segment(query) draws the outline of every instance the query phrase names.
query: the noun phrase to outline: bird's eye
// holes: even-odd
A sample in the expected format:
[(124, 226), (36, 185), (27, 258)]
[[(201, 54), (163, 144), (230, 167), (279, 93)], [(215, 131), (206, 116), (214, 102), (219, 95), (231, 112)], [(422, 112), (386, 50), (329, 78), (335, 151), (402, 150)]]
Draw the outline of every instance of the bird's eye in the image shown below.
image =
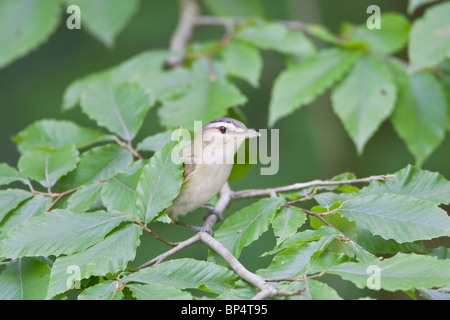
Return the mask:
[(223, 134), (225, 134), (227, 130), (228, 129), (224, 126), (220, 126), (222, 127), (219, 127), (219, 131)]

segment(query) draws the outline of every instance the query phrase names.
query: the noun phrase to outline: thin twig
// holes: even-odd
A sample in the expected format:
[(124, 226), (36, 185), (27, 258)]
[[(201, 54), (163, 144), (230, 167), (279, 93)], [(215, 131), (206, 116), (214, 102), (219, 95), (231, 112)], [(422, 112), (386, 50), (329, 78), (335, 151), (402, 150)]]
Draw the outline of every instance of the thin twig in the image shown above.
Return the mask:
[(153, 235), (155, 238), (156, 239), (170, 246), (174, 247), (178, 245), (180, 243), (176, 242), (171, 242), (164, 239), (160, 237), (154, 232), (141, 222), (136, 218), (135, 219), (136, 223), (140, 226), (147, 232)]
[(284, 203), (283, 206), (291, 206), (296, 203), (303, 202), (312, 199), (316, 195), (317, 191), (317, 189), (314, 189), (311, 193), (305, 196), (298, 199), (297, 199), (290, 201)]
[(195, 21), (195, 24), (199, 26), (222, 26), (226, 28), (227, 29), (233, 27), (233, 29), (236, 24), (241, 24), (248, 20), (246, 19), (248, 18), (236, 17), (221, 17), (211, 16), (201, 15), (203, 16), (198, 16)]
[(291, 29), (301, 31), (310, 36), (314, 36), (314, 32), (312, 32), (311, 28), (306, 24), (300, 21), (294, 20), (276, 20), (275, 23), (278, 23), (283, 25)]
[(56, 198), (47, 209), (46, 212), (49, 212), (56, 204), (59, 200), (67, 195), (68, 195), (79, 190), (80, 188), (81, 187), (77, 187), (72, 189), (71, 189), (62, 193), (59, 193)]
[[(228, 45), (233, 38), (235, 34), (234, 29), (234, 23), (224, 23), (225, 33), (221, 40), (215, 45), (211, 48), (205, 51), (200, 51), (196, 52), (188, 53), (185, 58), (188, 59), (197, 59), (203, 57), (208, 58), (208, 62), (210, 70), (210, 81), (215, 81), (216, 79), (213, 57), (218, 53), (225, 47)], [(227, 20), (225, 17), (224, 19), (226, 22)], [(198, 17), (199, 19), (203, 17)]]
[(314, 278), (316, 278), (321, 277), (324, 273), (325, 275), (325, 271), (323, 271), (323, 272), (309, 276), (304, 275), (306, 276), (299, 278), (266, 278), (265, 281), (270, 282), (299, 282)]
[(178, 24), (175, 31), (172, 36), (170, 43), (170, 50), (174, 55), (169, 56), (166, 62), (166, 68), (179, 67), (184, 62), (185, 56), (184, 58), (186, 47), (192, 36), (192, 34), (196, 24), (195, 22), (200, 12), (200, 8), (196, 0), (179, 0), (179, 17)]
[[(64, 197), (77, 191), (82, 187), (80, 186), (81, 187), (76, 187), (74, 188), (61, 193), (45, 193), (37, 191), (33, 191), (33, 193), (51, 197), (56, 197), (56, 198), (47, 209), (46, 212), (49, 212), (56, 204), (56, 203)], [(107, 181), (109, 179), (101, 179), (96, 182), (102, 183)]]
[(147, 262), (132, 270), (131, 272), (135, 272), (147, 267), (149, 267), (153, 265), (158, 264), (162, 262), (169, 257), (189, 246), (196, 243), (200, 240), (200, 232), (184, 241), (179, 242), (176, 246), (169, 250), (148, 261)]
[[(338, 211), (336, 210), (335, 210), (323, 213), (318, 213), (302, 208), (298, 208), (304, 212), (317, 218), (321, 221), (326, 225), (332, 228), (341, 233), (343, 233), (322, 217), (325, 215), (330, 214), (332, 214)], [(347, 236), (343, 235), (342, 240), (344, 241), (348, 241), (350, 240)]]
[(378, 175), (365, 178), (347, 180), (331, 181), (315, 180), (308, 182), (302, 183), (298, 183), (290, 185), (272, 188), (260, 189), (250, 189), (233, 192), (232, 199), (253, 198), (258, 197), (269, 196), (274, 193), (278, 193), (282, 192), (298, 190), (307, 188), (311, 187), (326, 186), (331, 186), (347, 184), (364, 183), (370, 182), (376, 180), (382, 181), (388, 178), (395, 177), (395, 175)]
[(115, 140), (117, 144), (123, 147), (129, 151), (132, 155), (138, 159), (143, 159), (142, 155), (139, 154), (136, 149), (133, 148), (130, 141), (126, 142), (123, 141), (118, 138), (119, 137), (114, 136), (114, 140)]

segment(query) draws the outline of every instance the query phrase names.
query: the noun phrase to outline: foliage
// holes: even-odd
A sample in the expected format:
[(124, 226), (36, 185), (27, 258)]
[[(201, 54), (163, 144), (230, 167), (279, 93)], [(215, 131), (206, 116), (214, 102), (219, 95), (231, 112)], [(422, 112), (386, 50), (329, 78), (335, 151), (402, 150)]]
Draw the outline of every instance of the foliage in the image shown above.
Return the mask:
[[(390, 176), (359, 181), (351, 174), (334, 177), (331, 185), (324, 183), (264, 196), (227, 217), (214, 233), (214, 238), (236, 258), (265, 233), (272, 233), (277, 242), (262, 255), (271, 258), (269, 265), (254, 272), (281, 292), (298, 292), (279, 299), (340, 299), (339, 293), (319, 277), (325, 274), (335, 274), (361, 288), (368, 287), (374, 290), (416, 292), (428, 299), (449, 299), (450, 263), (446, 247), (428, 249), (425, 240), (450, 236), (450, 218), (442, 206), (450, 204), (450, 181), (438, 173), (422, 170), (420, 166), (442, 142), (450, 126), (448, 101), (445, 92), (448, 88), (450, 44), (446, 17), (450, 16), (450, 2), (432, 5), (415, 22), (398, 13), (382, 14), (383, 29), (371, 31), (364, 26), (345, 25), (340, 35), (334, 35), (320, 26), (307, 24), (295, 25), (261, 19), (263, 7), (259, 1), (230, 1), (230, 6), (206, 0), (202, 3), (217, 17), (241, 16), (224, 22), (234, 27), (222, 39), (187, 46), (186, 61), (169, 70), (164, 65), (172, 53), (167, 50), (149, 50), (106, 70), (75, 80), (65, 91), (62, 109), (80, 108), (100, 128), (88, 128), (66, 120), (44, 119), (31, 124), (13, 138), (21, 155), (16, 168), (3, 162), (0, 166), (0, 247), (0, 299), (64, 299), (67, 293), (77, 289), (78, 299), (199, 299), (205, 293), (217, 299), (252, 298), (259, 290), (234, 273), (218, 250), (210, 249), (207, 262), (190, 258), (162, 260), (148, 267), (133, 269), (132, 264), (143, 233), (150, 231), (155, 221), (167, 222), (164, 211), (178, 194), (183, 180), (183, 165), (173, 163), (170, 157), (178, 142), (170, 141), (171, 131), (181, 126), (192, 130), (194, 120), (208, 121), (235, 111), (248, 100), (234, 80), (239, 79), (258, 88), (264, 63), (260, 51), (271, 50), (286, 56), (287, 65), (274, 82), (269, 108), (268, 125), (272, 126), (329, 90), (334, 111), (360, 153), (384, 121), (389, 120), (416, 160), (416, 166), (410, 165)], [(34, 49), (49, 37), (56, 28), (66, 1), (3, 0), (0, 4), (0, 31), (0, 49), (0, 67), (4, 67)], [(112, 46), (117, 35), (138, 8), (139, 1), (80, 1), (69, 1), (82, 7), (87, 31), (107, 46)], [(138, 141), (136, 137), (150, 109), (158, 107), (157, 116), (165, 131)], [(25, 26), (13, 18), (17, 10), (30, 12)], [(411, 13), (428, 1), (411, 1), (407, 10)], [(380, 270), (379, 286), (372, 286), (373, 270)], [(408, 50), (409, 62), (394, 55), (404, 49)], [(151, 159), (144, 159), (139, 152), (153, 152)], [(316, 49), (312, 38), (328, 46)], [(355, 187), (356, 182), (369, 182), (366, 187)], [(103, 8), (100, 20), (96, 11)]]

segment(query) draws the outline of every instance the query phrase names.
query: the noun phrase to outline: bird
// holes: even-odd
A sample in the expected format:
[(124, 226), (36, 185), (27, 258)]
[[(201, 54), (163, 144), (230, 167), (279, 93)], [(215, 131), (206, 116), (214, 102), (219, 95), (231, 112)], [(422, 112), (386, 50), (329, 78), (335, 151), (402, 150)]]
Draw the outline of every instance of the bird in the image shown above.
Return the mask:
[(211, 234), (213, 230), (203, 227), (190, 225), (180, 221), (177, 219), (201, 207), (208, 209), (209, 212), (217, 215), (219, 220), (223, 220), (221, 214), (212, 207), (205, 205), (217, 195), (230, 176), (234, 161), (234, 155), (242, 144), (246, 139), (259, 137), (261, 134), (253, 129), (248, 129), (242, 122), (233, 118), (223, 117), (208, 122), (195, 137), (192, 142), (181, 149), (180, 155), (183, 162), (184, 174), (183, 182), (178, 195), (171, 204), (165, 211), (173, 223), (185, 226), (196, 231), (206, 231)]

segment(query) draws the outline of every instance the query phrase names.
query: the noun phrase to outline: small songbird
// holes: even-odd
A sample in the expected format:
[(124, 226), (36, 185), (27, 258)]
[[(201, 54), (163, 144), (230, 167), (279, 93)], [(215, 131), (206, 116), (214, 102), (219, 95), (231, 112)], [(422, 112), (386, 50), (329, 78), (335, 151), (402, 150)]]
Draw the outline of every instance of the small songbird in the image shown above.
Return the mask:
[(252, 129), (248, 129), (242, 122), (231, 118), (218, 118), (207, 123), (197, 135), (192, 142), (181, 150), (180, 154), (184, 167), (184, 178), (179, 195), (174, 200), (171, 206), (164, 211), (171, 219), (175, 223), (183, 225), (197, 231), (206, 231), (210, 232), (212, 230), (206, 230), (202, 227), (188, 225), (177, 220), (179, 216), (183, 216), (192, 211), (198, 208), (203, 207), (207, 209), (212, 213), (217, 214), (219, 219), (222, 219), (219, 213), (215, 211), (213, 207), (204, 207), (221, 189), (228, 179), (232, 169), (234, 161), (234, 156), (243, 142), (247, 139), (260, 136), (260, 133)]

